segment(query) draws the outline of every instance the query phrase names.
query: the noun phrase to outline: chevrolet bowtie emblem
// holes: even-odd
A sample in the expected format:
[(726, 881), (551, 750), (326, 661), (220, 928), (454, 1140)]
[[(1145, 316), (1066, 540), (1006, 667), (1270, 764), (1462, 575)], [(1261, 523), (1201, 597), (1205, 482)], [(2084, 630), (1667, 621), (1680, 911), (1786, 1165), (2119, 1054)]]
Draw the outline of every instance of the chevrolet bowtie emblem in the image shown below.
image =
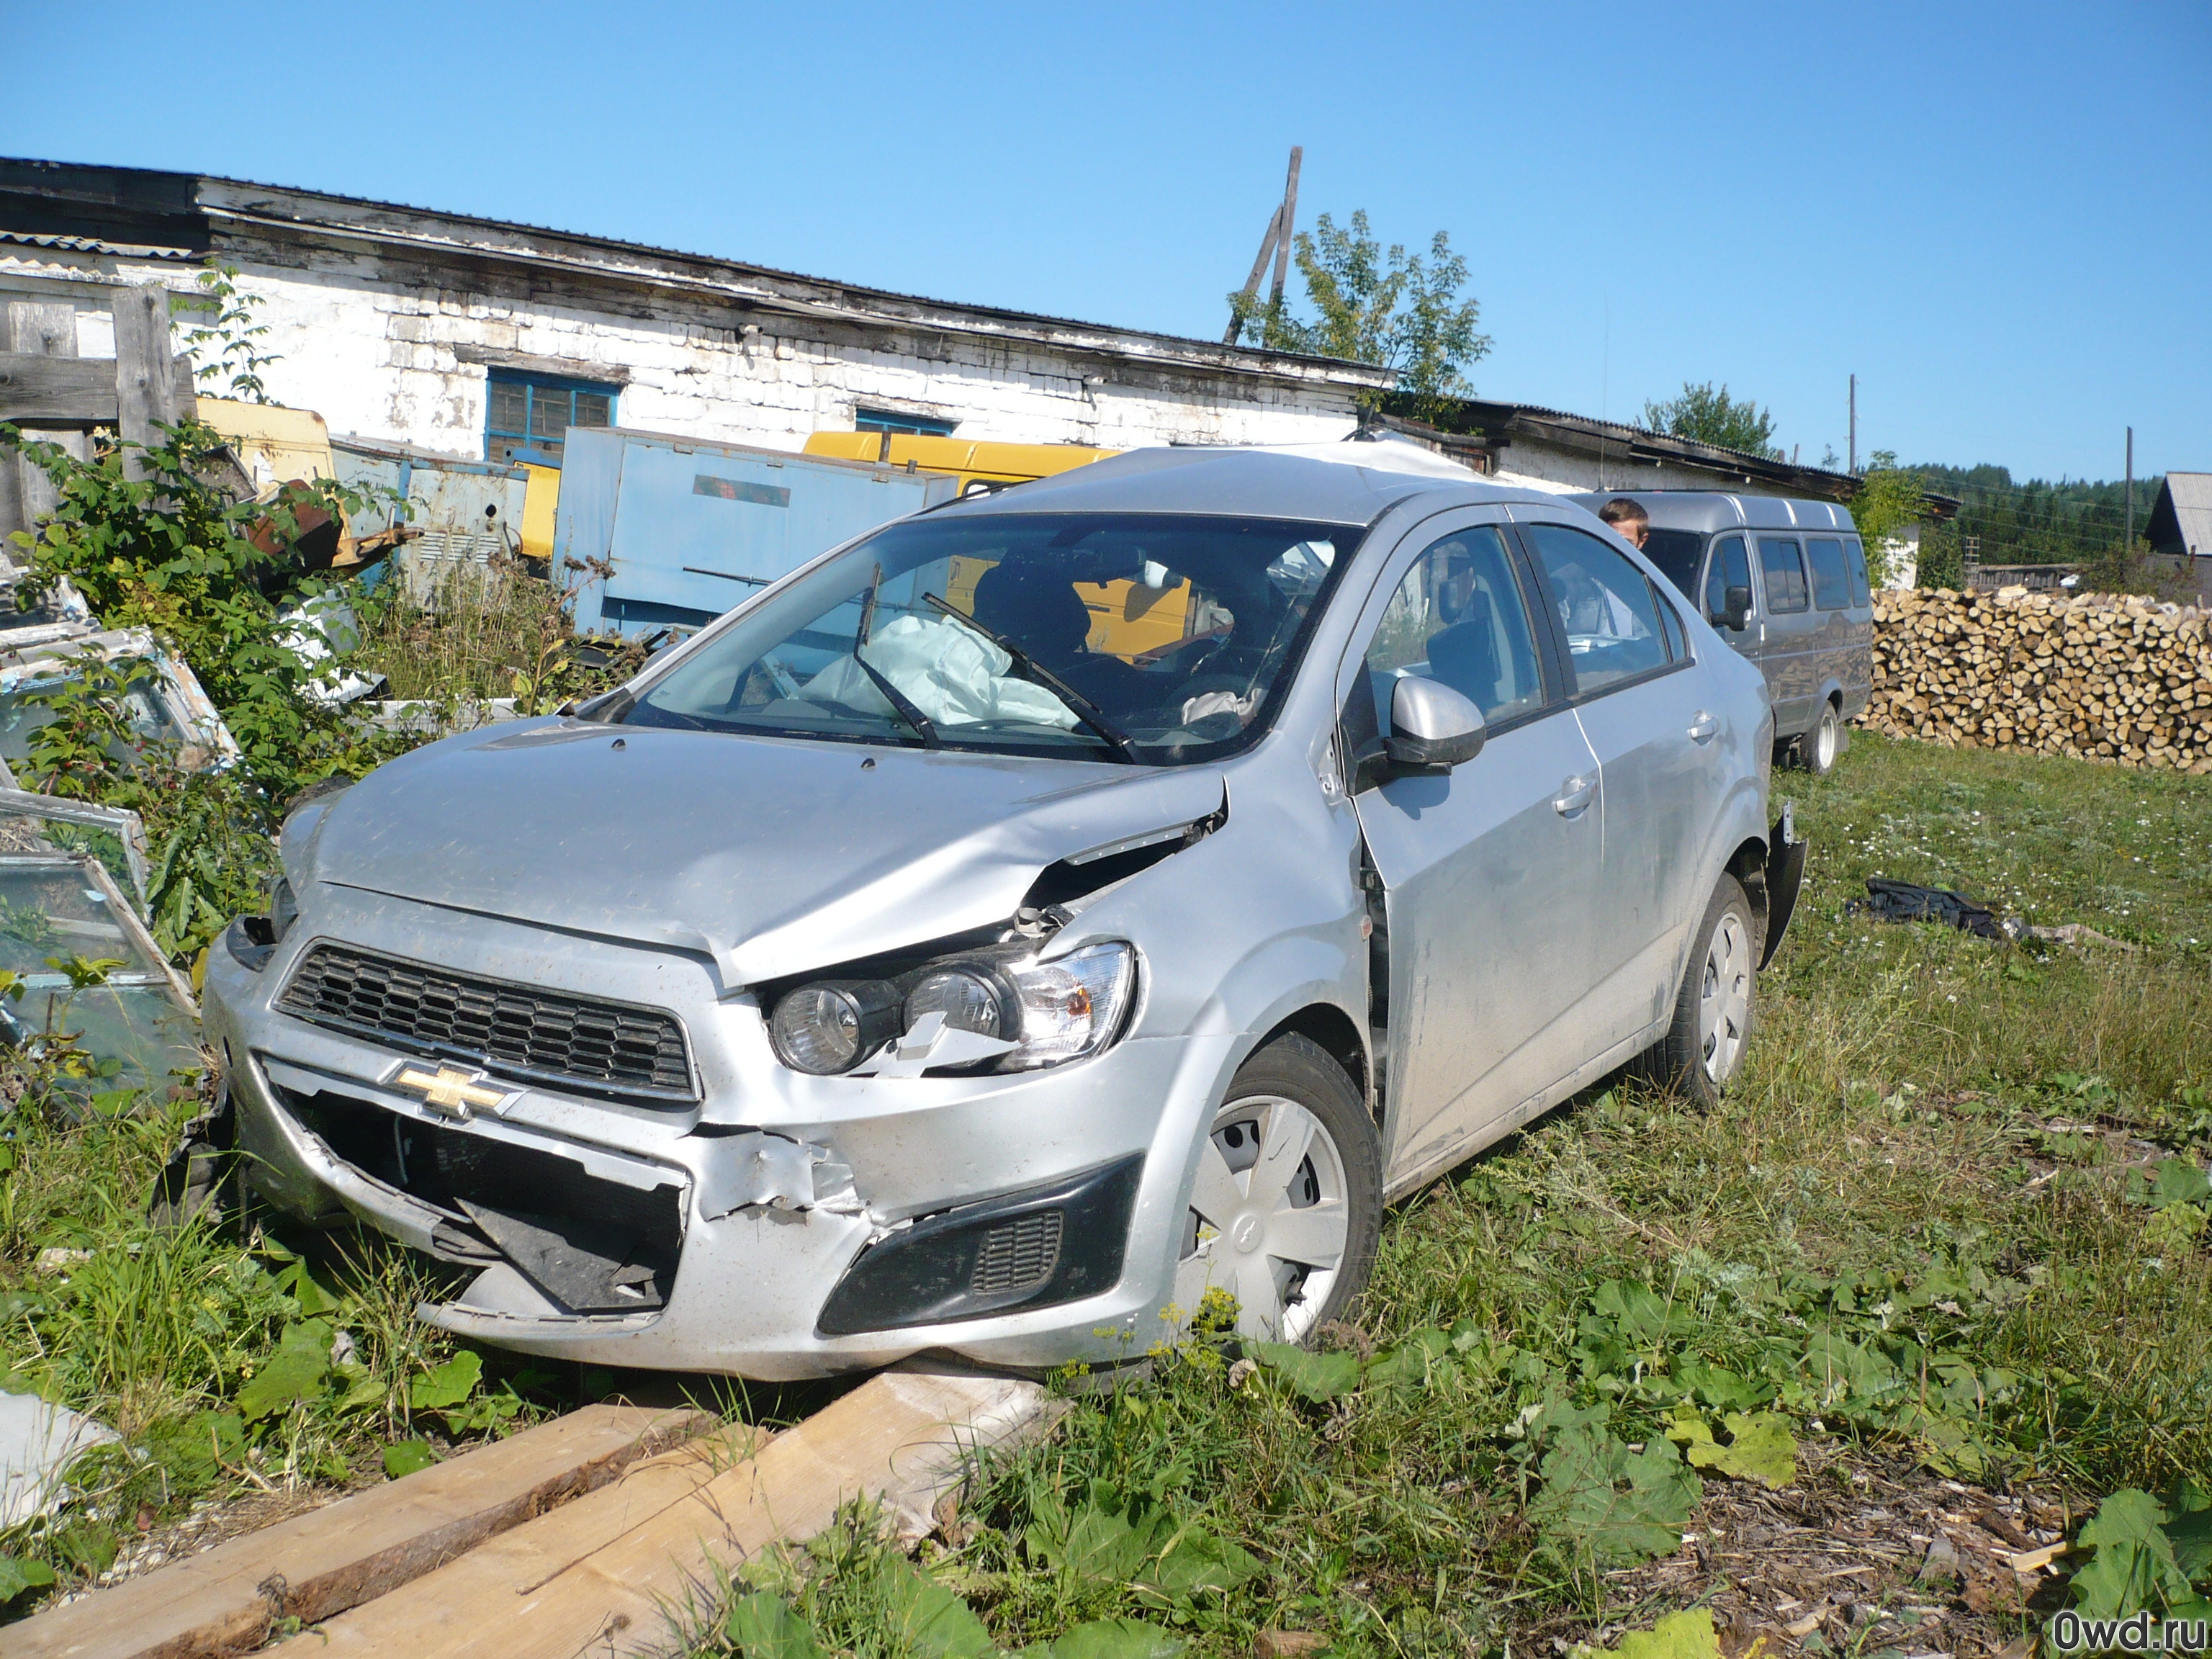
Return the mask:
[(476, 1109), (496, 1110), (507, 1098), (509, 1091), (483, 1086), (483, 1073), (441, 1066), (434, 1073), (411, 1066), (404, 1066), (391, 1080), (392, 1086), (420, 1093), (428, 1106), (464, 1121)]

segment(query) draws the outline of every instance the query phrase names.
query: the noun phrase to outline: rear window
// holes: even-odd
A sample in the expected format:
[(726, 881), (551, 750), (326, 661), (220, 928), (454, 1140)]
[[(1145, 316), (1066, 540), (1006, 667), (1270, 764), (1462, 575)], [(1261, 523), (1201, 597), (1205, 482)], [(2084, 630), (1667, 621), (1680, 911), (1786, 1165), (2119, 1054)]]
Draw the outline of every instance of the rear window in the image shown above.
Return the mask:
[(1706, 540), (1703, 533), (1681, 530), (1651, 528), (1641, 550), (1685, 598), (1694, 595), (1698, 565)]
[(1870, 602), (1869, 573), (1861, 543), (1857, 538), (1847, 538), (1844, 543), (1850, 571), (1853, 600), (1857, 606), (1867, 606)]
[(1841, 541), (1836, 538), (1811, 538), (1806, 544), (1812, 568), (1814, 603), (1820, 610), (1831, 611), (1847, 608), (1852, 601), (1851, 588)]

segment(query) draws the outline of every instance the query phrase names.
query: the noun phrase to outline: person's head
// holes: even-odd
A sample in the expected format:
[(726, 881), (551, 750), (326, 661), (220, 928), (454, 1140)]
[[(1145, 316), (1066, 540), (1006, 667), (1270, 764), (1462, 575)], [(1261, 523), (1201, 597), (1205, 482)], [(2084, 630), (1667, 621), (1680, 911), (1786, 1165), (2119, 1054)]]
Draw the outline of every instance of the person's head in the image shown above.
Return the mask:
[(1644, 507), (1632, 499), (1620, 496), (1606, 501), (1598, 515), (1633, 546), (1642, 548), (1647, 538), (1649, 528), (1649, 516)]

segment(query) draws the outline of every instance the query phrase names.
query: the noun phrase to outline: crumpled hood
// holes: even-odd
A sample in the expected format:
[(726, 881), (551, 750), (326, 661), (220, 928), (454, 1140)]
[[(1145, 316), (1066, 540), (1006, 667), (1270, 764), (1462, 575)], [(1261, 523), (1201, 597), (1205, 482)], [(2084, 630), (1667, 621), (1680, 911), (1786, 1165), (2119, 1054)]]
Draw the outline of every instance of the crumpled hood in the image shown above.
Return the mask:
[(1154, 769), (557, 721), (494, 727), (431, 744), (379, 769), (336, 800), (313, 840), (312, 878), (325, 882), (595, 935), (676, 946), (713, 955), (731, 988), (919, 943), (1010, 917), (1043, 866), (1118, 839), (1207, 816), (1223, 803), (1224, 777), (1215, 768)]

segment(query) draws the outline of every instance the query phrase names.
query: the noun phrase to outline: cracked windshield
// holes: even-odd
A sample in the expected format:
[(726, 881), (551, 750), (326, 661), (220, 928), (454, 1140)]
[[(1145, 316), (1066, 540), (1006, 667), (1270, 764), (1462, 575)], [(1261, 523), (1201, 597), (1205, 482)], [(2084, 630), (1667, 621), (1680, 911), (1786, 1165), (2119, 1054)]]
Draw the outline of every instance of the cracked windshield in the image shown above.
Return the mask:
[(1257, 738), (1356, 531), (1342, 526), (1212, 517), (983, 514), (899, 524), (772, 596), (653, 685), (622, 718), (636, 724), (1164, 764), (1216, 758)]

